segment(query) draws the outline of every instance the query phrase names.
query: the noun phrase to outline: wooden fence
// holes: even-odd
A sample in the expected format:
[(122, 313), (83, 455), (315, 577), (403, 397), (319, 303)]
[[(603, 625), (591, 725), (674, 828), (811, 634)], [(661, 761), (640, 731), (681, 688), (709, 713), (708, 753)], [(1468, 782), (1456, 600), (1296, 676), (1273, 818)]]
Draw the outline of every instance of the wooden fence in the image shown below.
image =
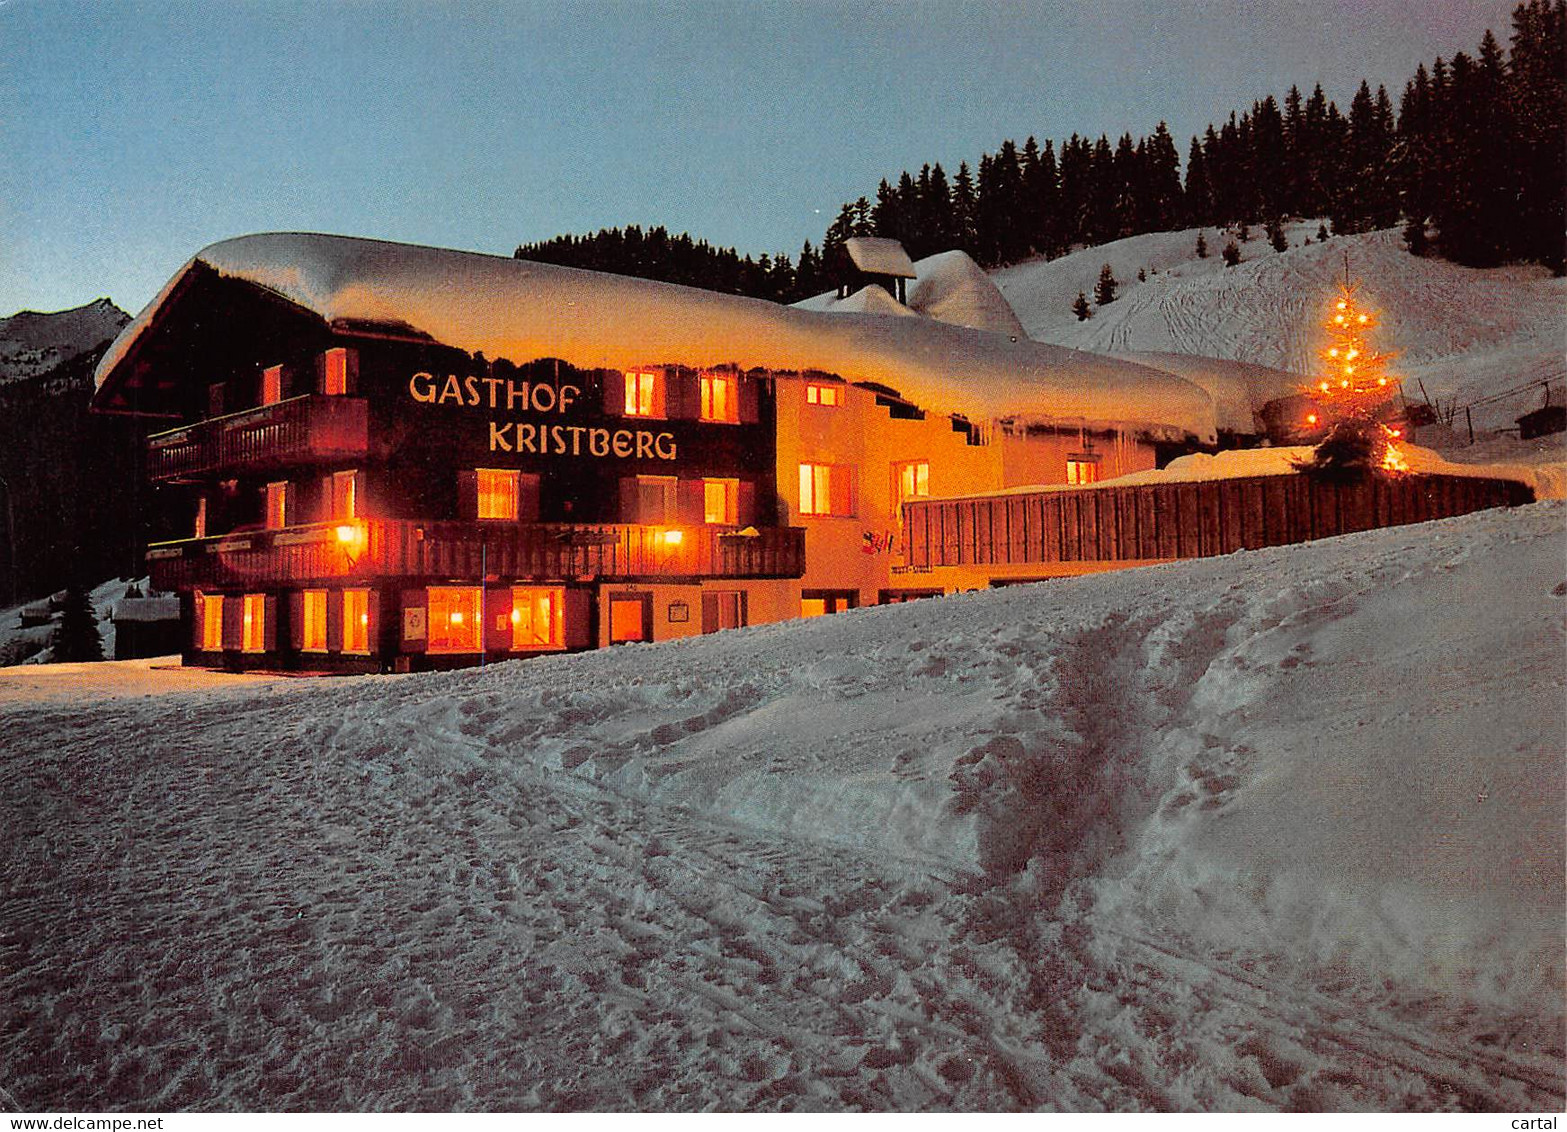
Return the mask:
[(904, 504), (905, 561), (908, 569), (920, 570), (938, 566), (1165, 560), (1209, 556), (1454, 516), (1478, 510), (1533, 502), (1533, 492), (1525, 485), (1507, 480), (1410, 473), (1396, 478), (1375, 476), (1354, 484), (1323, 483), (1298, 475), (1012, 493), (952, 500), (912, 501)]

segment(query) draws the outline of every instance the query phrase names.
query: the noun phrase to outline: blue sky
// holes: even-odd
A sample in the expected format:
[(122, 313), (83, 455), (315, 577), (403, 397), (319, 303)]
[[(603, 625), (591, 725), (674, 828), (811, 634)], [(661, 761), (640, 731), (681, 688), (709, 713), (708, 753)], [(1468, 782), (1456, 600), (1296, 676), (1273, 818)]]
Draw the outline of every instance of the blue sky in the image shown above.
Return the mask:
[(520, 242), (629, 223), (660, 224), (756, 255), (816, 243), (841, 203), (926, 162), (973, 162), (1008, 138), (1145, 134), (1166, 119), (1184, 156), (1190, 135), (1267, 94), (1318, 84), (1344, 108), (1362, 76), (1397, 95), (1418, 62), (1474, 49), (1487, 26), (1507, 45), (1513, 3), (1496, 0), (1124, 0), (1024, 2), (722, 2), (380, 3), (367, 0), (238, 0), (218, 3), (0, 0), (0, 311), (64, 309), (106, 295), (134, 314), (197, 249), (219, 239), (268, 229), (325, 231), (507, 254)]

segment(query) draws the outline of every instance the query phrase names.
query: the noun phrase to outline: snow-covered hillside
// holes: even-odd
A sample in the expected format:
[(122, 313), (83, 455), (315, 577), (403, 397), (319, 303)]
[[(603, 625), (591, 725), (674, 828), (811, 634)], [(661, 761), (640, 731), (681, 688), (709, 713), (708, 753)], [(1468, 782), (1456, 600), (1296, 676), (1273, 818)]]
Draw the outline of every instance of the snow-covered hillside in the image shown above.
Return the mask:
[[(1209, 257), (1196, 257), (1197, 229), (1132, 237), (1048, 261), (1036, 260), (1000, 270), (992, 276), (1032, 338), (1099, 353), (1157, 352), (1217, 357), (1307, 374), (1315, 371), (1323, 309), (1343, 277), (1345, 256), (1367, 302), (1380, 312), (1377, 346), (1401, 353), (1389, 370), (1404, 380), (1408, 398), (1421, 401), (1420, 380), (1432, 397), (1463, 403), (1537, 379), (1567, 379), (1567, 282), (1533, 266), (1478, 270), (1409, 255), (1396, 230), (1316, 241), (1317, 221), (1286, 226), (1289, 250), (1273, 252), (1259, 226), (1242, 248), (1242, 263), (1226, 268), (1220, 254), (1227, 237), (1223, 229), (1205, 228)], [(1101, 267), (1108, 262), (1119, 283), (1118, 298), (1080, 323), (1070, 308), (1079, 291), (1092, 296)], [(1499, 428), (1542, 403), (1538, 391), (1474, 409), (1476, 427)]]
[(425, 676), (227, 684), (131, 664), (84, 667), (76, 703), (41, 694), (37, 670), (0, 674), (0, 1002), (0, 1078), (22, 1108), (1244, 1109), (1562, 1109), (1565, 504), (1555, 502), (1298, 546), (776, 624), (699, 639)]
[(107, 299), (100, 299), (78, 308), (50, 313), (24, 311), (0, 320), (0, 384), (38, 376), (75, 357), (111, 341), (131, 317)]

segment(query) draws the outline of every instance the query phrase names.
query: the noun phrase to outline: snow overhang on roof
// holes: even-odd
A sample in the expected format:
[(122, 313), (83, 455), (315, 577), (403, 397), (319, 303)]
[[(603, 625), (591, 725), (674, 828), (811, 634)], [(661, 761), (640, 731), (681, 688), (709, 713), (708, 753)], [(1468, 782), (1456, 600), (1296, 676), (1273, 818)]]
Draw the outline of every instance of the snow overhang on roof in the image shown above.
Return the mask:
[(931, 412), (961, 414), (977, 422), (1002, 419), (1136, 430), (1165, 439), (1215, 440), (1214, 399), (1193, 383), (1147, 366), (925, 319), (814, 312), (681, 286), (482, 254), (331, 235), (285, 233), (245, 236), (212, 245), (198, 253), (121, 333), (99, 364), (95, 377), (100, 392), (177, 299), (182, 279), (204, 269), (263, 288), (339, 327), (361, 321), (404, 325), (449, 346), (517, 362), (552, 356), (585, 368), (669, 364), (828, 372), (852, 382), (878, 382)]
[(904, 248), (898, 240), (879, 237), (852, 237), (844, 240), (844, 247), (855, 267), (868, 274), (887, 275), (912, 279), (917, 277), (914, 267)]

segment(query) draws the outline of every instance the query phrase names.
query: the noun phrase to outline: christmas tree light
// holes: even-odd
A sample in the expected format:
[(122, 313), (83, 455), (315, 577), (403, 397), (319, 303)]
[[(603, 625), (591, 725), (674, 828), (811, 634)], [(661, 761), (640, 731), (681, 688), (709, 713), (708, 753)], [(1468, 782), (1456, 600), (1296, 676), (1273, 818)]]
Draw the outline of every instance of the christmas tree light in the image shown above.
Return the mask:
[(1345, 280), (1323, 326), (1328, 339), (1320, 353), (1321, 375), (1310, 393), (1318, 409), (1307, 416), (1307, 424), (1316, 426), (1320, 418), (1332, 422), (1326, 437), (1315, 449), (1312, 459), (1300, 466), (1307, 472), (1348, 476), (1372, 468), (1391, 473), (1407, 471), (1407, 461), (1393, 442), (1401, 432), (1381, 422), (1385, 407), (1398, 385), (1387, 373), (1387, 363), (1396, 355), (1375, 350), (1368, 335), (1378, 326), (1375, 312), (1362, 307), (1358, 300), (1358, 284), (1351, 282), (1346, 261)]

